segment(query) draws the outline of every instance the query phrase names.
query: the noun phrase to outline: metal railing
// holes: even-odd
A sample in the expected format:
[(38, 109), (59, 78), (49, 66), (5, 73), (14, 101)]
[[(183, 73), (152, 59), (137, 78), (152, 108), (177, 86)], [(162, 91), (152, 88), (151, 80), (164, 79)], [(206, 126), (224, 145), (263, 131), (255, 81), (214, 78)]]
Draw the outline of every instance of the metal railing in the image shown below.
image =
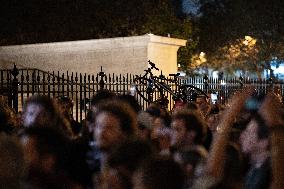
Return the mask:
[[(76, 120), (81, 121), (85, 117), (90, 105), (90, 100), (100, 89), (107, 89), (117, 94), (128, 94), (134, 81), (135, 76), (131, 74), (122, 75), (110, 74), (106, 74), (102, 71), (96, 74), (92, 75), (73, 73), (46, 72), (38, 69), (18, 69), (15, 65), (14, 68), (10, 70), (0, 70), (0, 94), (7, 97), (9, 106), (15, 109), (16, 112), (21, 111), (26, 98), (34, 94), (38, 94), (47, 95), (51, 97), (67, 96), (73, 100), (74, 104), (74, 108), (73, 115)], [(218, 95), (218, 101), (223, 104), (227, 102), (229, 96), (237, 90), (248, 85), (253, 85), (256, 89), (258, 93), (267, 93), (270, 88), (277, 88), (283, 97), (284, 91), (284, 82), (274, 81), (270, 79), (262, 79), (262, 80), (243, 78), (225, 78), (223, 81), (205, 76), (203, 77), (193, 77), (180, 79), (180, 83), (189, 84), (197, 87), (208, 93), (215, 91)], [(138, 95), (136, 95), (137, 100), (144, 110), (149, 104)], [(170, 93), (165, 93), (169, 100), (169, 109), (172, 109), (174, 103)], [(153, 95), (155, 99), (159, 98), (159, 91), (155, 91)], [(146, 87), (140, 86), (140, 90), (146, 94)], [(170, 86), (174, 88), (176, 86)]]

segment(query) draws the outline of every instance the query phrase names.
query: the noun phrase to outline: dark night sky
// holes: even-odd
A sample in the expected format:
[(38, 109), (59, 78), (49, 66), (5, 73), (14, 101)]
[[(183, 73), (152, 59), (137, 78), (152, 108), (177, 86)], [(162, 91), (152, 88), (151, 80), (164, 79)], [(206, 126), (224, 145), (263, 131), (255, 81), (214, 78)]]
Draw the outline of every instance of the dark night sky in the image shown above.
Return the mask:
[[(143, 17), (143, 13), (137, 5), (132, 1), (120, 0), (128, 6), (115, 5), (113, 9), (108, 8), (109, 4), (115, 1), (88, 0), (23, 0), (0, 0), (0, 45), (28, 43), (58, 41), (63, 41), (98, 38), (108, 37), (107, 32), (115, 28), (108, 20), (116, 20), (120, 17), (123, 19), (140, 19)], [(121, 34), (119, 29), (117, 32), (118, 37), (123, 35), (123, 31)], [(135, 0), (136, 3), (142, 0)], [(186, 9), (189, 9), (188, 4)]]

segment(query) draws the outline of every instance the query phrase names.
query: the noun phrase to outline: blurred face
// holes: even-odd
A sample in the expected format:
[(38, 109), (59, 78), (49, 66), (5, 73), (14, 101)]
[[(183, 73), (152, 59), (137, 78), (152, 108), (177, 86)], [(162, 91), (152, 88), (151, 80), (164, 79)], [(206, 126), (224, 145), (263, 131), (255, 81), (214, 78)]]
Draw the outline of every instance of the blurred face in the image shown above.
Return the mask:
[(43, 111), (43, 107), (39, 105), (35, 104), (29, 104), (29, 106), (28, 104), (24, 113), (23, 114), (23, 118), (22, 116), (23, 121), (23, 125), (26, 127), (28, 127), (35, 123), (39, 116)]
[(207, 118), (207, 120), (208, 126), (210, 130), (214, 132), (214, 130), (215, 132), (218, 125), (219, 119), (219, 115), (217, 114), (213, 114), (211, 115)]
[(206, 114), (208, 111), (210, 106), (209, 105), (209, 104), (206, 99), (202, 97), (203, 98), (197, 98), (196, 103), (197, 104), (199, 109), (202, 113), (203, 115), (207, 115)]
[(164, 127), (163, 120), (160, 118), (155, 118), (153, 121), (153, 128), (151, 134), (151, 139), (156, 139), (158, 137), (157, 134), (160, 128)]
[(120, 122), (118, 118), (112, 114), (106, 112), (102, 112), (97, 115), (95, 123), (95, 137), (98, 147), (104, 150), (108, 150), (109, 149), (114, 145), (120, 143), (123, 137), (123, 133), (120, 127)]
[(58, 103), (59, 106), (61, 111), (63, 114), (65, 116), (69, 118), (72, 114), (72, 105), (71, 105), (67, 103)]
[(253, 120), (251, 120), (248, 125), (247, 127), (242, 133), (240, 137), (240, 140), (242, 151), (247, 154), (251, 154), (255, 152), (257, 152), (258, 148), (257, 147), (258, 140), (257, 131), (257, 123)]
[(172, 143), (173, 146), (178, 146), (182, 144), (186, 137), (186, 129), (184, 120), (180, 119), (177, 119), (172, 121), (171, 126), (173, 130)]

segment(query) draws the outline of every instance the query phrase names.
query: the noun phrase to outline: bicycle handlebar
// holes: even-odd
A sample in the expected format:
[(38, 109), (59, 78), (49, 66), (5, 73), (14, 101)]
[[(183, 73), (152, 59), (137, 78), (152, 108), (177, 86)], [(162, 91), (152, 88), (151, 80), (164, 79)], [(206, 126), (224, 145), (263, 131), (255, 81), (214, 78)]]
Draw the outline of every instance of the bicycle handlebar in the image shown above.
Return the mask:
[(180, 76), (180, 73), (176, 73), (178, 74), (169, 74), (169, 76), (177, 77)]
[(148, 63), (150, 64), (151, 68), (151, 69), (155, 69), (159, 71), (159, 70), (155, 65), (154, 63), (149, 60)]

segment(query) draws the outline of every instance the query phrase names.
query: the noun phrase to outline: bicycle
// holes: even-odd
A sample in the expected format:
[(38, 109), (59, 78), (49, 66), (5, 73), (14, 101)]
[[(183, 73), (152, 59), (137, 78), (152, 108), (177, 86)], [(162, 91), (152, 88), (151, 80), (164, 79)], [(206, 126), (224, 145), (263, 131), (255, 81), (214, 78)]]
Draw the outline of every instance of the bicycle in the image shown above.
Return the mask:
[[(153, 102), (159, 103), (164, 107), (168, 107), (169, 100), (165, 93), (166, 92), (173, 96), (172, 97), (175, 103), (179, 101), (184, 103), (189, 102), (195, 102), (198, 97), (202, 97), (208, 98), (207, 94), (199, 88), (189, 84), (182, 84), (179, 78), (179, 74), (169, 74), (170, 78), (166, 78), (161, 72), (160, 76), (155, 76), (152, 72), (153, 69), (160, 71), (159, 70), (154, 63), (149, 60), (148, 62), (150, 66), (147, 70), (143, 70), (146, 72), (143, 76), (136, 75), (136, 78), (134, 79), (135, 87), (137, 94), (144, 100), (149, 104)], [(160, 95), (159, 98), (154, 100), (153, 95), (157, 90)], [(172, 89), (171, 86), (175, 86), (175, 89)], [(145, 91), (146, 95), (142, 93)]]

